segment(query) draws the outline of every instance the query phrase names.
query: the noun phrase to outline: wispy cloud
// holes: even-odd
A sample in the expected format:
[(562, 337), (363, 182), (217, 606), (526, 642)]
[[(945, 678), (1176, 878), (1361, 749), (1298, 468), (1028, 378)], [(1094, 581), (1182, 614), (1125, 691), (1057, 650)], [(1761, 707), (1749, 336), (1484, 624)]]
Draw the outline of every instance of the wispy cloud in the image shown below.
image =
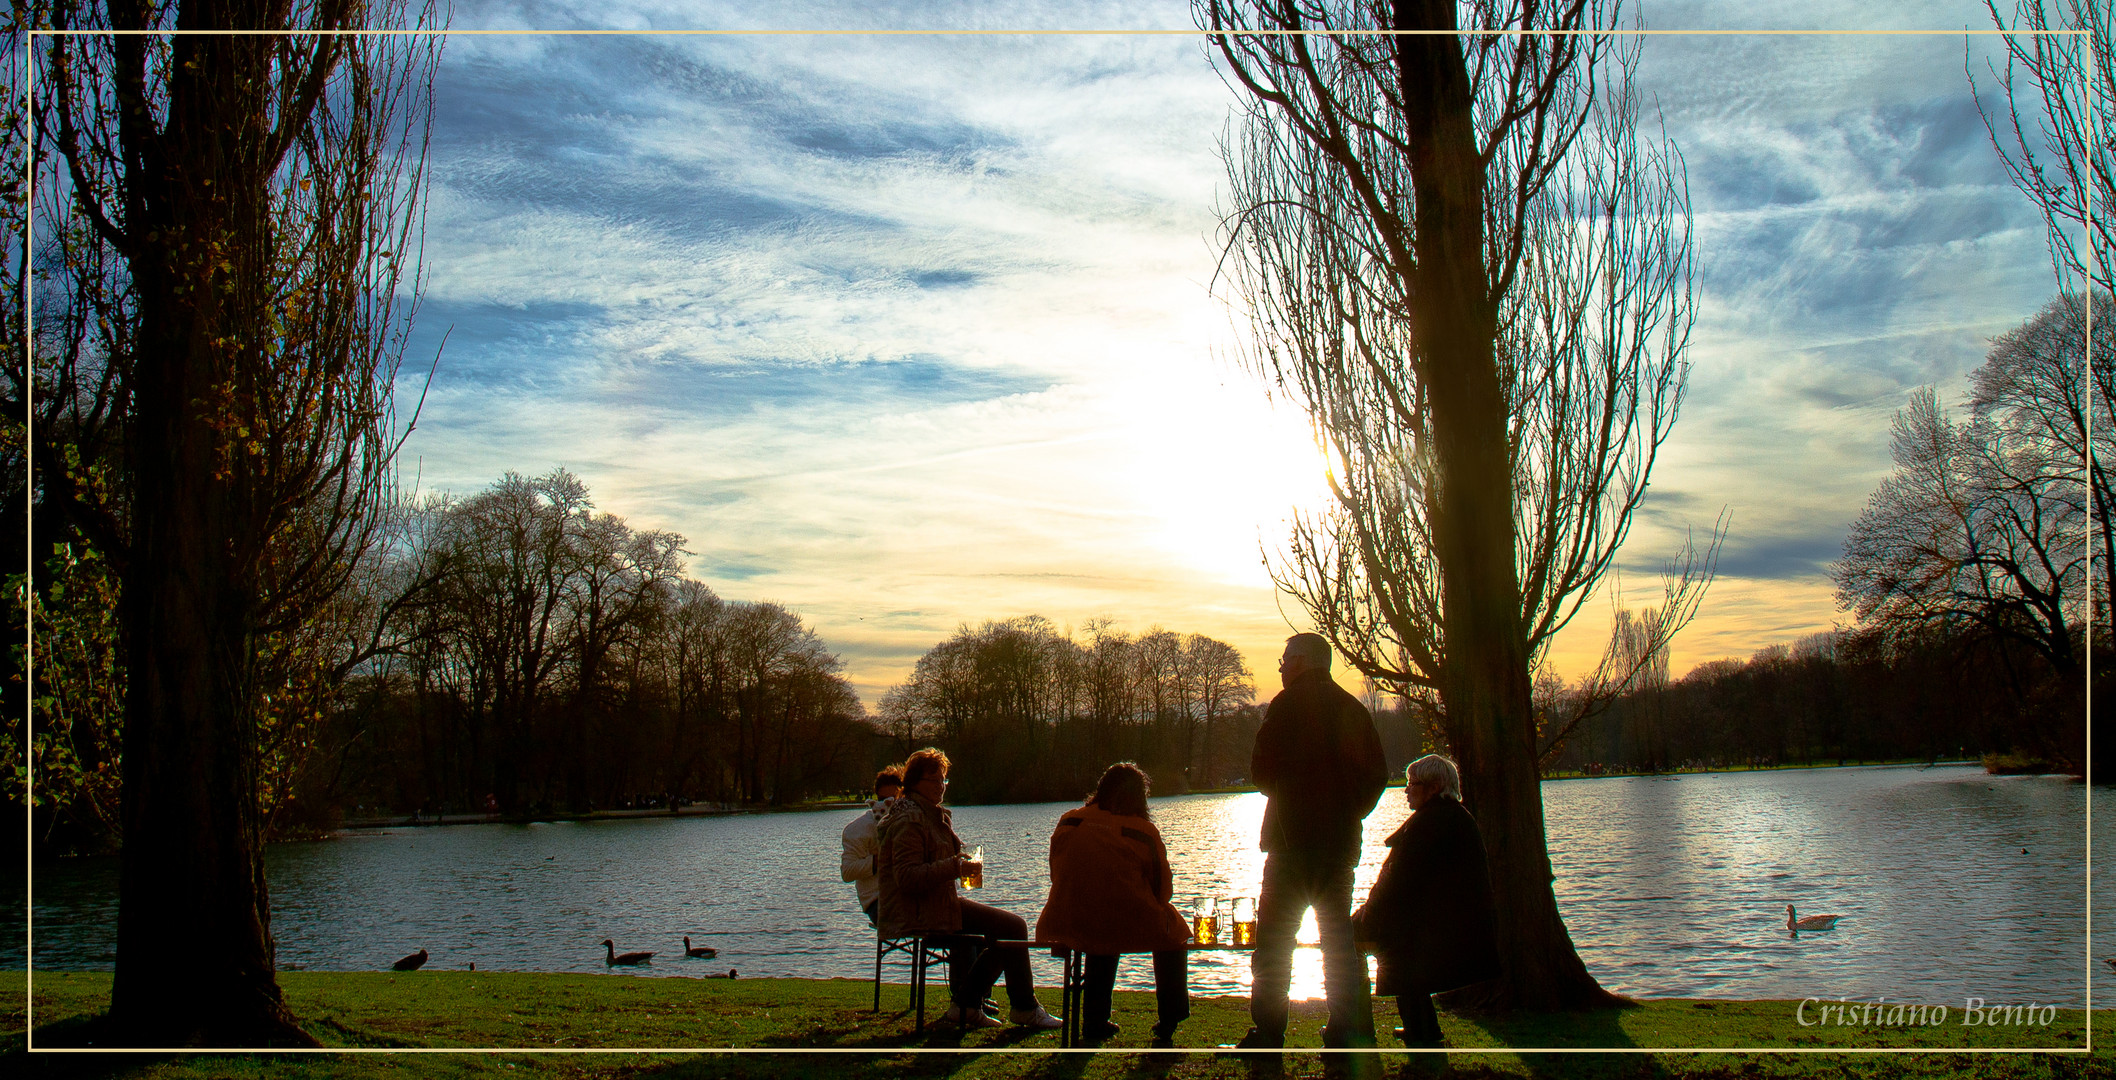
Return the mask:
[[(692, 571), (731, 597), (783, 601), (813, 620), (870, 700), (956, 624), (1034, 612), (1074, 624), (1099, 615), (1220, 635), (1261, 663), (1288, 629), (1258, 562), (1293, 504), (1317, 497), (1319, 476), (1301, 418), (1269, 408), (1256, 381), (1229, 364), (1228, 313), (1208, 296), (1220, 171), (1216, 143), (1233, 103), (1195, 36), (464, 36), (451, 39), (438, 81), (422, 349), (450, 337), (410, 451), (427, 486), (471, 492), (506, 471), (576, 470), (607, 510), (688, 536)], [(2047, 290), (2036, 224), (1989, 159), (1953, 39), (1654, 37), (1643, 75), (1689, 160), (1703, 278), (1690, 401), (1625, 559), (1633, 592), (1683, 532), (1731, 505), (1736, 521), (1720, 587), (1692, 636), (1701, 657), (1751, 650), (1830, 620), (1820, 569), (1886, 464), (1887, 418), (1911, 386), (1959, 379), (1993, 334), (2032, 311)], [(458, 5), (459, 29), (1188, 29), (1185, 3), (1071, 5)], [(1948, 5), (1871, 16), (1894, 27), (1972, 22), (1980, 8)], [(1720, 6), (1652, 5), (1657, 28), (1726, 17)], [(1814, 5), (1772, 17), (1847, 20), (1838, 7)], [(1561, 653), (1585, 656), (1596, 634), (1586, 618)]]

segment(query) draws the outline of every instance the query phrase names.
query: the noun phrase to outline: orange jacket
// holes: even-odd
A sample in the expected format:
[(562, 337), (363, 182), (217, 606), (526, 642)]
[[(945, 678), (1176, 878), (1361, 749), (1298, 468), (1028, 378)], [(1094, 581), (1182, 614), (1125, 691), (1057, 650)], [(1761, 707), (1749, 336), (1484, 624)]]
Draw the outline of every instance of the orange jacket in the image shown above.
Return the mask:
[(1145, 818), (1117, 815), (1089, 804), (1064, 814), (1051, 839), (1051, 885), (1049, 898), (1035, 926), (1037, 939), (1062, 941), (1093, 955), (1164, 950), (1184, 947), (1190, 936), (1185, 919), (1171, 904), (1172, 876), (1163, 841), (1155, 826)]

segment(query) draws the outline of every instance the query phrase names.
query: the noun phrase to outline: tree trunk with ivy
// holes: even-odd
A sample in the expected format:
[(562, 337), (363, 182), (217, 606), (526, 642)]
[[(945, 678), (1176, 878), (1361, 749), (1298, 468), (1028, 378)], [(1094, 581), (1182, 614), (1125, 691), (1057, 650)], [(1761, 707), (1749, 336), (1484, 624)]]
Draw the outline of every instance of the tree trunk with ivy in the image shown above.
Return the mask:
[[(347, 0), (284, 3), (184, 0), (174, 5), (58, 3), (54, 26), (152, 32), (45, 38), (38, 108), (68, 215), (55, 241), (71, 249), (61, 261), (79, 334), (62, 364), (96, 366), (121, 392), (125, 531), (118, 619), (126, 656), (117, 963), (103, 1043), (153, 1046), (312, 1046), (278, 989), (262, 848), (261, 730), (286, 721), (263, 703), (266, 641), (302, 625), (342, 590), (378, 533), (397, 442), (389, 401), (401, 339), (395, 296), (421, 188), (424, 102), (432, 45), (340, 36), (332, 31), (398, 23), (402, 9)], [(167, 33), (227, 28), (268, 31), (260, 34)], [(81, 274), (106, 253), (109, 276)]]

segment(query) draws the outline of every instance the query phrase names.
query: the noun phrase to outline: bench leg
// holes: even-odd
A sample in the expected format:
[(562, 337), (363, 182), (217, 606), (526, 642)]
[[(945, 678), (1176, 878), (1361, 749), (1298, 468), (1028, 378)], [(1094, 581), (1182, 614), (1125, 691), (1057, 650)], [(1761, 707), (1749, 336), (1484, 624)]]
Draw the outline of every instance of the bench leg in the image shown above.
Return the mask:
[(923, 1033), (924, 1027), (925, 999), (925, 985), (927, 962), (923, 942), (914, 942), (912, 985), (913, 1002), (916, 1012), (916, 1032)]

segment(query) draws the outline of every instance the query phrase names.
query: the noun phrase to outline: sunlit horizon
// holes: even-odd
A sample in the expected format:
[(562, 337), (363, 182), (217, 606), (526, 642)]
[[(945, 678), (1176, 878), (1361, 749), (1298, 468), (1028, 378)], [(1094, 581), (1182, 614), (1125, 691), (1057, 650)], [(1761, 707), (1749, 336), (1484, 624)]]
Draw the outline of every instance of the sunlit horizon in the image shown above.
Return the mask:
[[(1268, 700), (1279, 643), (1302, 626), (1298, 603), (1273, 591), (1262, 560), (1284, 544), (1288, 514), (1328, 497), (1308, 422), (1244, 365), (1243, 321), (1219, 269), (1220, 137), (1236, 103), (1194, 36), (639, 36), (606, 38), (516, 36), (451, 38), (437, 77), (423, 300), (406, 370), (440, 356), (431, 384), (400, 383), (400, 402), (426, 402), (402, 462), (422, 491), (470, 495), (510, 471), (536, 476), (562, 466), (583, 478), (600, 510), (688, 537), (688, 571), (728, 600), (777, 602), (800, 614), (843, 661), (845, 675), (869, 707), (957, 628), (1034, 614), (1075, 631), (1096, 619), (1135, 636), (1157, 627), (1217, 637), (1239, 648)], [(1826, 568), (1888, 463), (1888, 417), (1922, 384), (1953, 398), (1990, 339), (2035, 311), (2053, 290), (2037, 215), (2006, 180), (1974, 109), (1958, 36), (1684, 37), (1648, 40), (1639, 81), (1687, 158), (1701, 271), (1689, 397), (1613, 575), (1548, 650), (1551, 670), (1577, 680), (1600, 660), (1618, 582), (1626, 608), (1659, 602), (1659, 565), (1726, 511), (1731, 523), (1717, 583), (1670, 655), (1672, 673), (1794, 641), (1839, 623)], [(922, 26), (1188, 29), (1187, 3), (1077, 9), (953, 9), (897, 16)], [(1758, 28), (1955, 29), (1988, 21), (1980, 4), (1943, 2), (1871, 16), (1814, 7), (1739, 16)], [(1647, 8), (1658, 30), (1726, 26), (1726, 12), (1676, 2)], [(474, 2), (456, 7), (456, 28), (520, 28), (514, 7)], [(852, 10), (821, 2), (783, 12), (787, 25), (844, 25)], [(726, 6), (684, 15), (682, 25), (753, 26), (757, 17)], [(539, 9), (552, 26), (611, 18), (561, 4)]]

